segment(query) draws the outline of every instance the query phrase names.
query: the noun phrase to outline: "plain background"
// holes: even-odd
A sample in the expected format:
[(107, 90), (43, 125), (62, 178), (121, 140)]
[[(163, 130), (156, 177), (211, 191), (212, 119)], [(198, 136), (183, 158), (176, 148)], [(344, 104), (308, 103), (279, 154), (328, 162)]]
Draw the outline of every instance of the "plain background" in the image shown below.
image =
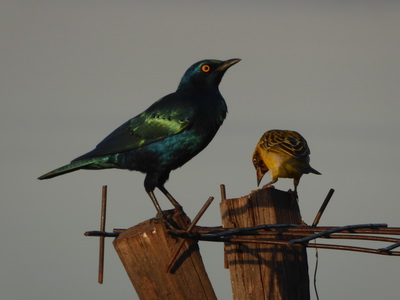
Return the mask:
[[(141, 112), (161, 97), (175, 90), (184, 71), (196, 61), (206, 58), (226, 59), (238, 57), (243, 60), (227, 72), (219, 87), (230, 109), (227, 119), (209, 146), (185, 166), (173, 172), (166, 186), (183, 205), (189, 216), (193, 217), (211, 194), (217, 198), (199, 223), (208, 226), (219, 225), (219, 185), (225, 183), (229, 199), (245, 195), (256, 189), (256, 176), (250, 159), (257, 141), (266, 130), (277, 128), (297, 130), (307, 139), (311, 150), (311, 165), (324, 175), (304, 175), (299, 186), (300, 206), (304, 220), (310, 224), (330, 188), (337, 190), (319, 225), (339, 225), (386, 222), (393, 227), (400, 226), (399, 175), (400, 16), (400, 1), (152, 1), (60, 1), (39, 1), (2, 0), (0, 4), (0, 134), (1, 138), (0, 201), (0, 291), (2, 299), (136, 299), (136, 295), (109, 239), (106, 240), (105, 284), (97, 285), (98, 238), (83, 237), (83, 232), (97, 229), (100, 221), (101, 186), (107, 183), (109, 190), (107, 229), (130, 227), (155, 215), (155, 210), (143, 188), (144, 174), (119, 170), (81, 171), (46, 181), (37, 181), (37, 177), (92, 149), (104, 137), (122, 123)], [(400, 258), (320, 249), (317, 282), (321, 299), (398, 299)], [(231, 299), (229, 271), (224, 269), (222, 245), (202, 242), (200, 246), (207, 269), (219, 299)], [(282, 179), (274, 186), (284, 190), (292, 188), (292, 180)], [(315, 250), (309, 250), (310, 281), (315, 261)], [(168, 201), (159, 194), (161, 204), (165, 209), (170, 208)], [(382, 247), (386, 244), (364, 242), (363, 246)]]

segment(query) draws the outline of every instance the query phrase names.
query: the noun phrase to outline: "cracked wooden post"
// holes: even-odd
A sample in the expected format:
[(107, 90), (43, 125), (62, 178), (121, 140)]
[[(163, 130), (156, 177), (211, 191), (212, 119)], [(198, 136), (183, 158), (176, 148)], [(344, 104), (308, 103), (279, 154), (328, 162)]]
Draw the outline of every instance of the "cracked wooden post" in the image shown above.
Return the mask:
[[(163, 223), (157, 219), (151, 219), (130, 228), (122, 233), (114, 240), (113, 244), (138, 295), (141, 300), (154, 299), (208, 299), (212, 300), (217, 299), (203, 264), (199, 251), (197, 242), (190, 240), (186, 240), (170, 273), (165, 273), (164, 269), (167, 265), (176, 247), (180, 240), (167, 233)], [(179, 222), (183, 222), (183, 218)]]
[[(276, 300), (310, 300), (308, 268), (306, 248), (301, 246), (290, 247), (286, 246), (249, 243), (236, 244), (232, 243), (225, 243), (225, 251), (231, 277), (233, 300), (257, 300), (261, 299)], [(233, 199), (225, 199), (224, 195), (220, 206), (223, 228), (239, 228), (255, 226), (266, 224), (301, 224), (302, 220), (297, 202), (289, 193), (269, 188), (253, 191), (249, 196)], [(282, 237), (278, 233), (275, 238), (291, 240), (297, 236)]]

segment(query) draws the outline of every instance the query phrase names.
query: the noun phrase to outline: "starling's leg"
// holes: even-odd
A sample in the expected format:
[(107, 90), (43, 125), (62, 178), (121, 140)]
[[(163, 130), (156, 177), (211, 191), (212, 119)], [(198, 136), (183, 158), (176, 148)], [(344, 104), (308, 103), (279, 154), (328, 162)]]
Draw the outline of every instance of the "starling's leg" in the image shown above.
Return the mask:
[(153, 191), (148, 191), (148, 195), (149, 195), (158, 213), (163, 216), (164, 219), (166, 219), (165, 215), (164, 215), (162, 210), (155, 196)]
[(164, 194), (177, 210), (181, 212), (183, 211), (182, 207), (174, 198), (165, 188), (164, 186), (158, 186), (158, 187), (163, 194)]
[(148, 191), (148, 195), (149, 195), (158, 213), (162, 218), (165, 224), (172, 230), (176, 230), (178, 229), (174, 227), (167, 218), (163, 212), (155, 196), (153, 191)]

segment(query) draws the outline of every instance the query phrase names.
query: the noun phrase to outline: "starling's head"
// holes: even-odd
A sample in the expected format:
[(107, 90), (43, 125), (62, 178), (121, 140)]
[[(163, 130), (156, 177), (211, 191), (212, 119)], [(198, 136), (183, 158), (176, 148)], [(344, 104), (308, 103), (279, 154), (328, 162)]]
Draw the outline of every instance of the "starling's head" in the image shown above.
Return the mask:
[(257, 180), (257, 185), (258, 187), (263, 177), (268, 170), (268, 168), (265, 164), (260, 155), (259, 151), (259, 147), (258, 144), (254, 153), (253, 152), (252, 161), (254, 166), (256, 170)]
[(240, 59), (237, 58), (224, 61), (216, 60), (203, 60), (198, 62), (194, 64), (187, 70), (183, 76), (179, 85), (178, 89), (184, 89), (192, 87), (197, 88), (204, 89), (217, 88), (223, 76), (228, 68), (240, 61)]

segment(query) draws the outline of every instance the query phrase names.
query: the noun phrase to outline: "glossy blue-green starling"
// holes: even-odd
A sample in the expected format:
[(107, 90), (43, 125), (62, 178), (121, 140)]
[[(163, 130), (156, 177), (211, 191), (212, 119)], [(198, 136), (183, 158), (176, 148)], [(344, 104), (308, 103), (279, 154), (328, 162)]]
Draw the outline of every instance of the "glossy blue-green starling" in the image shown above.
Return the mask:
[(181, 206), (164, 187), (171, 171), (182, 166), (205, 148), (213, 138), (222, 124), (227, 114), (227, 106), (219, 90), (220, 81), (228, 68), (241, 60), (236, 58), (224, 61), (216, 60), (202, 60), (192, 65), (184, 74), (176, 91), (162, 98), (153, 104), (145, 111), (121, 125), (98, 144), (95, 149), (71, 161), (71, 163), (40, 176), (39, 179), (46, 179), (54, 177), (81, 169), (104, 169), (111, 168), (136, 170), (146, 174), (144, 186), (158, 212), (163, 215), (154, 193), (156, 187), (171, 201), (177, 210), (182, 210)]

